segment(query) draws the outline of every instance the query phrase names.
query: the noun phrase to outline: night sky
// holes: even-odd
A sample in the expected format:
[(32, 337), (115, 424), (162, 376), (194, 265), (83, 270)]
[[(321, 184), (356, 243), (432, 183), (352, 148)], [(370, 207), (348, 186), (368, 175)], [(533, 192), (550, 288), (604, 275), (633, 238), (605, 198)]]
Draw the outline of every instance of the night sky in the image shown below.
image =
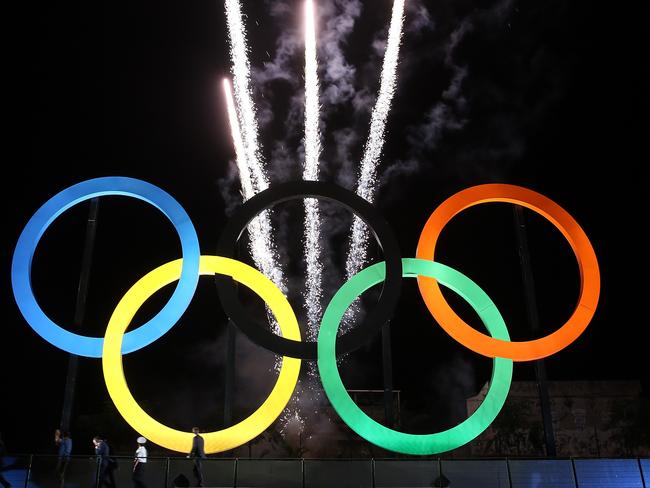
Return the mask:
[[(647, 344), (640, 338), (648, 322), (645, 306), (647, 177), (641, 174), (641, 142), (647, 105), (647, 48), (643, 48), (638, 5), (570, 1), (408, 0), (396, 87), (380, 167), (376, 206), (396, 233), (403, 257), (413, 257), (421, 228), (437, 205), (463, 188), (486, 183), (514, 183), (544, 194), (570, 213), (588, 235), (599, 259), (602, 284), (599, 306), (589, 327), (575, 343), (545, 361), (550, 380), (641, 380), (648, 395)], [(175, 197), (194, 221), (203, 254), (214, 254), (222, 225), (242, 201), (220, 80), (230, 74), (226, 21), (222, 2), (119, 2), (21, 3), (7, 19), (14, 29), (5, 62), (10, 61), (9, 133), (5, 133), (5, 228), (2, 243), (2, 412), (0, 428), (10, 452), (52, 452), (51, 435), (60, 419), (68, 355), (41, 339), (21, 317), (11, 291), (10, 270), (13, 248), (26, 222), (46, 200), (70, 185), (99, 176), (130, 176), (157, 185)], [(556, 330), (570, 316), (579, 294), (579, 270), (568, 243), (548, 221), (525, 210), (541, 331), (531, 332), (527, 322), (511, 204), (488, 204), (465, 211), (445, 227), (435, 258), (474, 279), (498, 305), (514, 340), (532, 339)], [(322, 179), (353, 189), (374, 102), (392, 1), (324, 0), (317, 2), (321, 88)], [(123, 359), (130, 389), (155, 418), (183, 430), (221, 428), (226, 319), (217, 298), (213, 280), (202, 277), (194, 301), (182, 319), (163, 339)], [(302, 171), (303, 85), (302, 1), (244, 1), (262, 152), (271, 183), (300, 179)], [(491, 361), (454, 342), (431, 320), (413, 280), (404, 280), (402, 297), (392, 324), (394, 383), (406, 405), (423, 415), (408, 427), (416, 433), (452, 426), (466, 397), (474, 395), (490, 377)], [(181, 256), (174, 230), (155, 208), (130, 198), (102, 197), (83, 334), (101, 336), (115, 304), (135, 281), (157, 266)], [(66, 212), (46, 232), (34, 257), (32, 281), (40, 305), (56, 323), (72, 323), (89, 205), (85, 202)], [(81, 359), (73, 423), (76, 452), (91, 452), (91, 434), (106, 428), (113, 437), (135, 435), (114, 410), (103, 382), (100, 360)], [(236, 418), (260, 403), (273, 385), (273, 356), (238, 334)], [(296, 203), (278, 206), (276, 225), (281, 259), (290, 284), (289, 298), (302, 320), (303, 262), (297, 236), (302, 234), (301, 206)], [(323, 206), (326, 252), (324, 305), (341, 284), (350, 215), (330, 204)], [(378, 335), (340, 365), (347, 388), (382, 388), (380, 344)], [(305, 415), (325, 399), (308, 396), (318, 389), (318, 380), (307, 378), (301, 406), (292, 405)], [(172, 290), (168, 286), (137, 314), (135, 326), (157, 311)], [(534, 380), (532, 364), (516, 363), (514, 380)], [(451, 293), (445, 295), (471, 320), (471, 314)], [(115, 424), (102, 427), (106, 415), (116, 418)]]

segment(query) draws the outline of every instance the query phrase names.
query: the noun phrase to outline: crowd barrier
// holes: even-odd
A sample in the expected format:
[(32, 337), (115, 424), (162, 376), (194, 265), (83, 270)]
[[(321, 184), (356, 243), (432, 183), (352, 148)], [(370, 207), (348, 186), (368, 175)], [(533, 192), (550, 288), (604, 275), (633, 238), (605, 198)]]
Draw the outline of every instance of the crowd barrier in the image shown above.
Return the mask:
[[(236, 458), (208, 458), (203, 461), (204, 487), (274, 488), (387, 488), (420, 487), (483, 488), (650, 488), (650, 458), (589, 459), (583, 458), (551, 459), (494, 458), (478, 459), (261, 459)], [(13, 488), (62, 488), (56, 472), (57, 457), (45, 455), (5, 456), (2, 474)], [(147, 488), (167, 488), (197, 486), (192, 471), (193, 463), (192, 459), (171, 457), (150, 457), (146, 465), (145, 480)], [(91, 488), (95, 486), (98, 474), (98, 462), (93, 456), (72, 456), (67, 467), (63, 487), (68, 488)], [(115, 475), (117, 488), (134, 486), (131, 479), (133, 461), (131, 457), (119, 457)]]

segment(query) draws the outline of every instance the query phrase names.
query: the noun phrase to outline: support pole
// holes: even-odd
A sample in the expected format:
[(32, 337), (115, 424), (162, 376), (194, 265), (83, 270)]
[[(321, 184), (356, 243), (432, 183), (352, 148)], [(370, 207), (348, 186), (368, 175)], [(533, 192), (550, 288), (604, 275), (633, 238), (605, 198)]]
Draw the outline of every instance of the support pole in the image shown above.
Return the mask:
[[(228, 319), (226, 345), (226, 354), (225, 375), (224, 388), (223, 427), (228, 429), (232, 424), (232, 410), (235, 379), (236, 342), (236, 325)], [(238, 240), (237, 245), (237, 258), (241, 254)], [(216, 277), (215, 280), (227, 278), (226, 277)], [(234, 283), (237, 287), (237, 282)], [(250, 451), (250, 442), (249, 449)]]
[(232, 401), (235, 379), (234, 375), (235, 367), (236, 330), (235, 324), (229, 320), (227, 328), (226, 357), (225, 379), (224, 388), (224, 428), (230, 427), (232, 423)]
[[(85, 240), (80, 277), (78, 287), (73, 326), (77, 330), (82, 326), (85, 314), (86, 304), (96, 231), (99, 202), (99, 198), (95, 197), (90, 200), (90, 206), (86, 228)], [(70, 429), (71, 418), (75, 395), (79, 356), (70, 353), (65, 385), (63, 405), (60, 426), (61, 430), (66, 431)]]
[(383, 375), (384, 397), (385, 421), (386, 426), (390, 428), (393, 426), (394, 415), (393, 410), (393, 388), (392, 365), (392, 354), (390, 330), (390, 322), (387, 322), (382, 328), (382, 353)]
[[(522, 207), (514, 204), (513, 208), (519, 257), (525, 296), (528, 323), (532, 332), (539, 332), (539, 319), (535, 293), (535, 289), (528, 245), (525, 221)], [(539, 395), (545, 437), (546, 455), (554, 458), (557, 454), (552, 420), (545, 365), (543, 360), (539, 359), (534, 362), (535, 372)]]

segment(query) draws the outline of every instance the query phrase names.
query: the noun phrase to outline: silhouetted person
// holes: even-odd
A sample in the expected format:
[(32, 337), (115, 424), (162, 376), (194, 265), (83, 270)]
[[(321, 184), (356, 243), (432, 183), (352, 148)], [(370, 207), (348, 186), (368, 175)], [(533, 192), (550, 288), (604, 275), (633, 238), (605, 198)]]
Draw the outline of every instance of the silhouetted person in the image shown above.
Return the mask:
[(192, 448), (188, 456), (189, 457), (193, 458), (194, 462), (193, 473), (197, 481), (197, 486), (201, 487), (203, 486), (202, 459), (206, 458), (204, 447), (204, 441), (203, 437), (199, 435), (199, 427), (193, 427), (192, 431), (195, 435), (193, 439)]
[(176, 488), (186, 488), (190, 486), (190, 483), (186, 476), (181, 473), (173, 480), (173, 487)]
[(5, 488), (10, 488), (11, 484), (5, 479), (2, 473), (2, 472), (4, 468), (4, 457), (6, 453), (6, 450), (4, 442), (3, 443), (1, 432), (0, 435), (0, 484)]
[(99, 473), (97, 483), (97, 488), (102, 488), (104, 485), (112, 488), (116, 487), (114, 476), (115, 462), (110, 456), (110, 448), (105, 439), (95, 436), (93, 439), (93, 443), (95, 447), (95, 452), (98, 458), (99, 466)]
[(61, 432), (58, 428), (55, 432), (55, 442), (58, 446), (57, 451), (58, 456), (56, 470), (57, 476), (60, 482), (60, 486), (63, 488), (66, 469), (69, 463), (72, 449), (72, 440), (68, 431)]
[(135, 454), (132, 478), (134, 487), (139, 488), (146, 488), (144, 481), (144, 472), (147, 461), (147, 451), (144, 445), (147, 440), (142, 436), (137, 438), (137, 442), (138, 446), (136, 450)]
[(431, 486), (438, 488), (449, 488), (451, 485), (449, 479), (448, 479), (442, 474), (439, 475), (434, 481), (433, 485)]

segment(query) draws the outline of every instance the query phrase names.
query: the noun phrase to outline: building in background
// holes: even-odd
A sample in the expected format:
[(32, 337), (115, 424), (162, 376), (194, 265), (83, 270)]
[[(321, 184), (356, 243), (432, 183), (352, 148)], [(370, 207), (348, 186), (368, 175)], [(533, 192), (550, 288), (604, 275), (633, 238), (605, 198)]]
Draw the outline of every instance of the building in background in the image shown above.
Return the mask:
[[(650, 400), (641, 396), (641, 383), (637, 381), (576, 381), (572, 382), (548, 382), (552, 416), (558, 456), (595, 457), (650, 456)], [(535, 381), (525, 382), (513, 382), (505, 406), (489, 428), (462, 450), (468, 456), (545, 456), (545, 444), (538, 390)], [(487, 383), (477, 395), (466, 400), (468, 416), (477, 409), (485, 397), (488, 387)]]

